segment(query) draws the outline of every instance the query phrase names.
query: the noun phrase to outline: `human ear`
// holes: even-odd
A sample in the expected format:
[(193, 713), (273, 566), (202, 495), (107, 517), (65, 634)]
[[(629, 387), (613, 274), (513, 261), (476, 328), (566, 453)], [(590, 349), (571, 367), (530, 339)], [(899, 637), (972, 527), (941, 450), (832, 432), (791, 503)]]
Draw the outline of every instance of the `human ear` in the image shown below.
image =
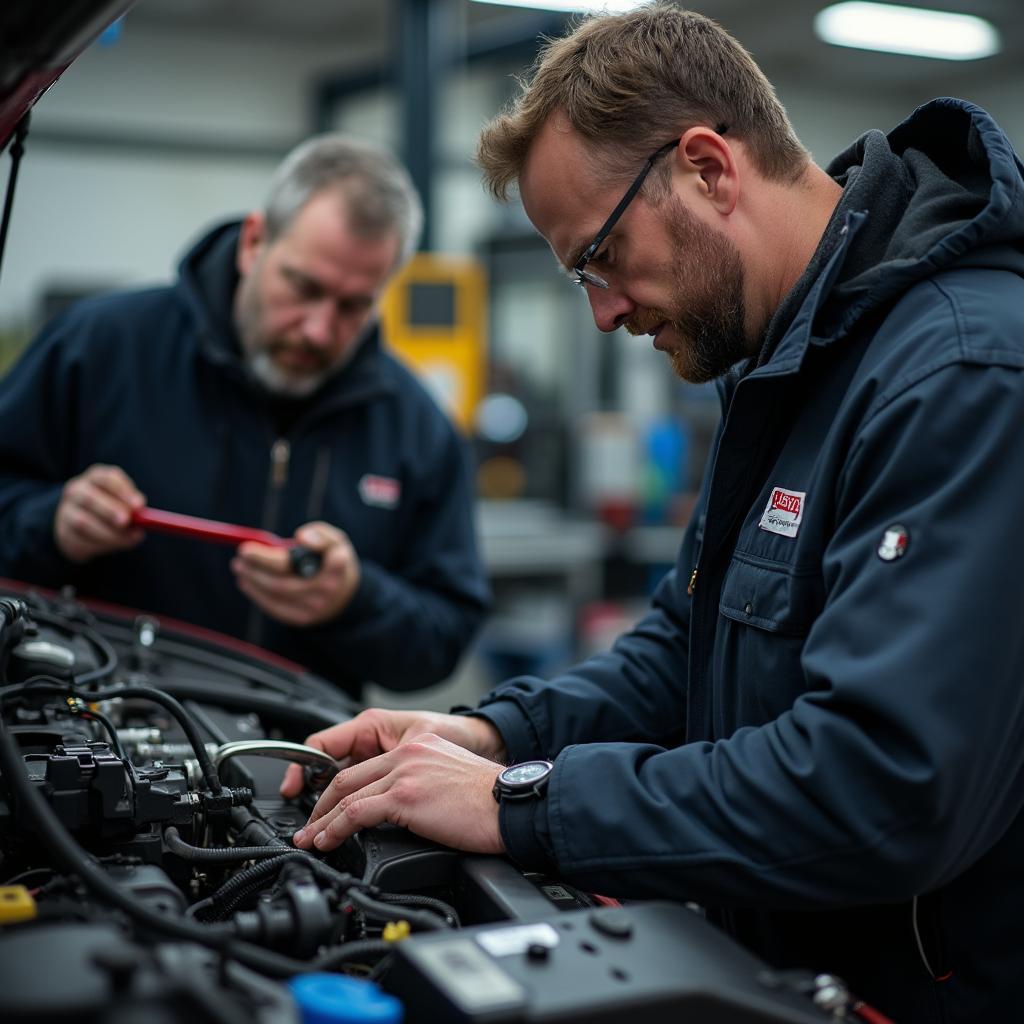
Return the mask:
[(265, 217), (262, 212), (254, 211), (248, 214), (242, 222), (236, 255), (236, 268), (241, 276), (246, 276), (254, 265), (265, 242), (266, 236), (266, 226)]
[(738, 200), (739, 192), (738, 164), (730, 147), (720, 134), (706, 127), (698, 126), (688, 130), (681, 138), (678, 150), (677, 162), (687, 174), (699, 197), (711, 202), (719, 213), (727, 215), (732, 212)]

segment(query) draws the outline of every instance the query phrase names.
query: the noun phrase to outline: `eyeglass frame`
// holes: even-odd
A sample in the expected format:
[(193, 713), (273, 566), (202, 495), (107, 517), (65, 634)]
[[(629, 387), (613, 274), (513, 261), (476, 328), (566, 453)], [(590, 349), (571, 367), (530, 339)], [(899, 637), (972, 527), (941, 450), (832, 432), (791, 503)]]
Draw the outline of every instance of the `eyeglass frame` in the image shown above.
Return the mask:
[[(587, 263), (593, 259), (601, 245), (614, 228), (624, 212), (639, 191), (658, 158), (671, 150), (680, 144), (681, 138), (676, 138), (660, 147), (648, 157), (642, 169), (602, 226), (592, 241), (572, 267), (572, 272), (577, 275), (574, 283), (582, 287), (588, 284), (603, 290), (610, 288), (608, 282), (593, 272), (585, 269)], [(728, 129), (727, 124), (720, 124), (715, 128), (716, 134), (723, 135)]]

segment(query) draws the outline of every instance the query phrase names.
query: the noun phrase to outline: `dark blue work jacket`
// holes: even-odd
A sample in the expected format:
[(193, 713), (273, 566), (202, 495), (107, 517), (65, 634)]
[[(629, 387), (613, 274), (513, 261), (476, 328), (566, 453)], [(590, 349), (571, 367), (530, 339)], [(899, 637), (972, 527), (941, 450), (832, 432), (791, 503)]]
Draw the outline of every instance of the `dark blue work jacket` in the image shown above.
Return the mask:
[(985, 112), (957, 100), (926, 105), (888, 136), (871, 132), (828, 169), (846, 189), (797, 307), (769, 353), (723, 383), (723, 419), (694, 519), (685, 534), (677, 566), (656, 592), (649, 614), (610, 650), (549, 683), (522, 677), (494, 690), (481, 709), (504, 734), (512, 759), (554, 755), (557, 764), (544, 800), (502, 805), (502, 832), (512, 857), (604, 894), (698, 900), (722, 925), (773, 964), (832, 972), (899, 1023), (1009, 1021), (1024, 1019), (1018, 980), (1024, 975), (1024, 236), (1024, 180), (1010, 144)]
[[(281, 422), (278, 405), (249, 378), (243, 367), (231, 320), (238, 225), (229, 223), (205, 235), (184, 258), (175, 285), (100, 297), (77, 305), (49, 325), (0, 384), (0, 575), (51, 586), (74, 584), (82, 594), (196, 623), (253, 642), (321, 673), (354, 695), (368, 679), (400, 691), (436, 683), (449, 675), (485, 613), (490, 595), (473, 532), (471, 475), (461, 439), (418, 381), (382, 345), (375, 330), (348, 364)], [(54, 514), (64, 482), (98, 461), (126, 470), (153, 507), (265, 529), (289, 538), (304, 523), (322, 519), (346, 531), (361, 561), (361, 583), (349, 607), (337, 618), (309, 629), (287, 626), (264, 615), (239, 591), (229, 565), (235, 549), (177, 536), (149, 534), (137, 548), (77, 566), (62, 558), (53, 539)]]

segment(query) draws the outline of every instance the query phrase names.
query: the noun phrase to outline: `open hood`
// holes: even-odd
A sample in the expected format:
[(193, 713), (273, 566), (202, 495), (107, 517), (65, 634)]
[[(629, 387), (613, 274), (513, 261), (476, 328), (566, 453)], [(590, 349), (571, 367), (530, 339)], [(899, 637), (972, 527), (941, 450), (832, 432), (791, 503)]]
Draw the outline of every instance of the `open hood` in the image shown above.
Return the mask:
[(9, 0), (0, 6), (0, 149), (6, 148), (19, 121), (43, 93), (99, 34), (134, 5), (135, 0)]

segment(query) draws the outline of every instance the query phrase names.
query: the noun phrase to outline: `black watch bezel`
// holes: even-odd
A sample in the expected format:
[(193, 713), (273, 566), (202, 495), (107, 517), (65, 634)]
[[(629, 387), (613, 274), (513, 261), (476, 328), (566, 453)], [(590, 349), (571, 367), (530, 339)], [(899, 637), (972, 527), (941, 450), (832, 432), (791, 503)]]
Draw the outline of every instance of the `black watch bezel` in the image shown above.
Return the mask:
[[(554, 767), (553, 762), (545, 759), (532, 759), (505, 767), (496, 777), (492, 791), (494, 798), (497, 802), (535, 799), (542, 796)], [(506, 777), (508, 773), (525, 765), (543, 765), (546, 770), (538, 777), (526, 782), (508, 781)]]

